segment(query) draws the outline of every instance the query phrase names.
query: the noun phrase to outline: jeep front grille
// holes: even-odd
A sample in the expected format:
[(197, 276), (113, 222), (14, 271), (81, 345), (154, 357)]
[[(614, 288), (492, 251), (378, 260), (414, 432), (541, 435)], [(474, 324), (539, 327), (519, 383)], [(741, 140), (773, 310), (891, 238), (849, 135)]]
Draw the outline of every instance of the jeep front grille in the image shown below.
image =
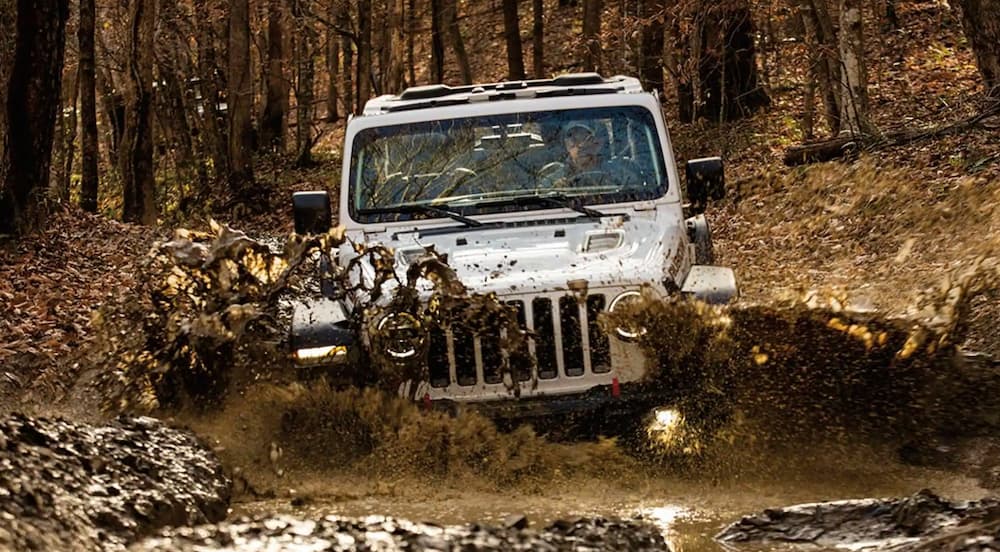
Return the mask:
[(509, 300), (507, 304), (514, 308), (520, 328), (532, 332), (533, 337), (528, 340), (528, 351), (502, 350), (503, 336), (498, 331), (493, 335), (475, 335), (466, 329), (455, 326), (448, 330), (434, 330), (429, 337), (429, 383), (436, 388), (443, 388), (453, 384), (465, 387), (479, 383), (500, 384), (503, 380), (502, 370), (506, 360), (515, 381), (529, 381), (533, 376), (545, 381), (561, 377), (578, 377), (590, 373), (608, 373), (611, 369), (611, 357), (608, 336), (597, 325), (597, 316), (608, 307), (605, 294), (588, 295), (585, 302), (574, 295), (547, 294), (530, 298)]

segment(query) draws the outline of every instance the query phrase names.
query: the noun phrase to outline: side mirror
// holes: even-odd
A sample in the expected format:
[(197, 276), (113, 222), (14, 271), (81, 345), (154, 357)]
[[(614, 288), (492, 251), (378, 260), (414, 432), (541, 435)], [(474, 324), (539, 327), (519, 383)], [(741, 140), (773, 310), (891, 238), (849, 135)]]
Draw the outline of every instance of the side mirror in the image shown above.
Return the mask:
[(310, 191), (308, 192), (297, 192), (293, 194), (294, 225), (296, 234), (321, 234), (329, 231), (332, 224), (331, 206), (329, 194), (325, 191)]
[(689, 160), (686, 165), (687, 190), (692, 210), (695, 214), (703, 213), (709, 200), (719, 200), (725, 197), (725, 184), (723, 162), (719, 156)]

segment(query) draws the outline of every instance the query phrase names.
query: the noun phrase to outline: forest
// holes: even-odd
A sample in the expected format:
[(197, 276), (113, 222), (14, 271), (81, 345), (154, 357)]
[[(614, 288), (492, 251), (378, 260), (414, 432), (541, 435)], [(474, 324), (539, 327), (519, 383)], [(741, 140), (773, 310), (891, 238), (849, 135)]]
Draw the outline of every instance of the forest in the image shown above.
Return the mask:
[[(454, 84), (540, 78), (578, 71), (639, 75), (645, 87), (662, 92), (672, 121), (686, 125), (699, 120), (722, 124), (765, 110), (782, 110), (796, 121), (794, 141), (821, 143), (788, 153), (788, 161), (831, 158), (847, 144), (897, 143), (922, 137), (929, 130), (902, 124), (876, 125), (871, 114), (872, 61), (865, 54), (901, 28), (899, 12), (909, 4), (898, 0), (706, 1), (626, 0), (490, 1), (426, 0), (343, 1), (294, 0), (158, 3), (153, 0), (103, 3), (96, 0), (27, 2), (6, 0), (3, 8), (0, 141), (5, 152), (0, 168), (2, 233), (13, 234), (44, 227), (45, 214), (53, 205), (72, 205), (124, 221), (146, 224), (244, 208), (262, 210), (281, 208), (272, 185), (258, 167), (274, 161), (309, 167), (319, 149), (327, 153), (339, 124), (376, 95), (398, 93), (408, 86), (439, 82)], [(998, 4), (990, 0), (962, 0), (936, 16), (959, 21), (980, 74), (982, 98), (1000, 96)], [(774, 101), (787, 88), (795, 88), (796, 103)], [(964, 120), (990, 112), (985, 105)], [(880, 73), (892, 68), (874, 59)]]

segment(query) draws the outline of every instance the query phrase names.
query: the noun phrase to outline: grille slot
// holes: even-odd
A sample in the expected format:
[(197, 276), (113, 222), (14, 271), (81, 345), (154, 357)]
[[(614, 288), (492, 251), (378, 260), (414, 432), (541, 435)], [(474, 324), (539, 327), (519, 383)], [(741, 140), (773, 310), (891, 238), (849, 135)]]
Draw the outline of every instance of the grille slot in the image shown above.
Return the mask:
[(462, 386), (473, 386), (477, 381), (476, 367), (477, 365), (475, 351), (475, 340), (474, 335), (470, 332), (453, 326), (453, 344), (457, 383)]
[(557, 355), (557, 345), (551, 299), (543, 297), (537, 297), (531, 302), (532, 312), (533, 328), (535, 332), (535, 353), (538, 369), (538, 378), (543, 379), (550, 379), (555, 378), (558, 372)]
[(441, 328), (435, 328), (430, 333), (429, 339), (428, 360), (429, 380), (431, 385), (437, 388), (446, 387), (449, 383), (451, 378), (450, 373), (450, 363), (448, 353), (448, 343), (447, 334)]
[[(507, 352), (509, 356), (508, 361), (514, 379), (520, 382), (531, 380), (534, 361), (530, 351), (527, 347), (517, 350)], [(515, 309), (517, 322), (518, 326), (521, 330), (526, 332), (528, 328), (526, 317), (525, 306), (523, 301), (510, 301), (507, 303)]]
[(563, 357), (564, 373), (568, 376), (583, 376), (585, 366), (584, 359), (583, 334), (581, 324), (581, 315), (579, 302), (575, 296), (566, 295), (560, 298), (559, 303), (561, 334)]
[(587, 318), (588, 340), (590, 352), (590, 365), (592, 373), (608, 373), (611, 369), (610, 345), (608, 335), (599, 328), (598, 317), (601, 312), (605, 310), (607, 301), (604, 295), (598, 294), (587, 296)]
[(501, 346), (501, 338), (499, 329), (491, 331), (489, 334), (481, 335), (479, 339), (480, 347), (480, 353), (483, 369), (483, 378), (485, 383), (492, 384), (500, 383), (502, 380), (503, 358)]

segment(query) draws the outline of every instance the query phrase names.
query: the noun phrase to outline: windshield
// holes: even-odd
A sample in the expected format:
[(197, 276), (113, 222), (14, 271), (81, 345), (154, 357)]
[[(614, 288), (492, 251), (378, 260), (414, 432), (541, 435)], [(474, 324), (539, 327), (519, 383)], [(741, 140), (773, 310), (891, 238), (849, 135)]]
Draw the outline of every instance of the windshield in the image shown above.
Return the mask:
[(431, 121), (365, 129), (354, 138), (350, 180), (351, 216), (362, 223), (444, 216), (431, 210), (413, 209), (416, 205), (443, 206), (466, 215), (505, 211), (518, 211), (552, 207), (544, 202), (519, 202), (503, 201), (521, 197), (558, 195), (578, 204), (647, 200), (662, 196), (667, 190), (667, 177), (653, 115), (639, 105), (588, 109), (517, 113)]

